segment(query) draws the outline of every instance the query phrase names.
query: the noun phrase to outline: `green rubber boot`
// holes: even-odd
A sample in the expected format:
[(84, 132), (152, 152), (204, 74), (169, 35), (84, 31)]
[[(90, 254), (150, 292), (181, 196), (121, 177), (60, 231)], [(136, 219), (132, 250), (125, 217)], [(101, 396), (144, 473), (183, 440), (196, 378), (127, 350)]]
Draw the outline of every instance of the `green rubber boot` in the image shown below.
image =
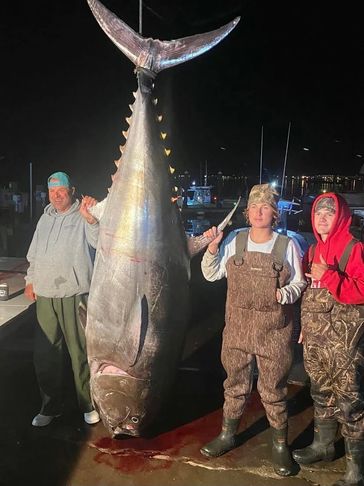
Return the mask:
[(281, 429), (271, 428), (272, 434), (272, 459), (274, 470), (278, 475), (283, 476), (289, 476), (295, 473), (297, 469), (294, 464), (292, 457), (287, 444), (287, 427)]
[(335, 482), (333, 486), (364, 486), (364, 440), (354, 440), (345, 438), (346, 466), (346, 472), (344, 478), (336, 482)]
[(312, 444), (311, 444), (305, 448), (293, 451), (293, 459), (300, 464), (311, 464), (320, 461), (325, 461), (329, 462), (334, 460), (335, 456), (335, 449), (334, 445), (338, 427), (336, 421), (332, 420), (323, 420), (315, 419), (314, 432), (314, 438)]
[(221, 432), (217, 437), (207, 444), (203, 446), (200, 450), (201, 454), (210, 457), (218, 457), (224, 454), (232, 449), (236, 447), (236, 433), (241, 419), (235, 419), (223, 418), (222, 428)]

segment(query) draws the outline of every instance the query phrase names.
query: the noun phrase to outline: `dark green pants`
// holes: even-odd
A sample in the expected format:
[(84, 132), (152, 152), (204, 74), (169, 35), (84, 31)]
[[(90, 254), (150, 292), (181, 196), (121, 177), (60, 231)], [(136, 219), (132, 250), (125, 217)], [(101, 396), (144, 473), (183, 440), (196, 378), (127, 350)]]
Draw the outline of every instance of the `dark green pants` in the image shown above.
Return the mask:
[(47, 298), (38, 296), (36, 303), (37, 317), (39, 325), (36, 329), (34, 351), (34, 361), (36, 373), (42, 396), (42, 405), (40, 413), (47, 415), (56, 415), (61, 413), (62, 403), (62, 386), (64, 362), (64, 355), (63, 346), (66, 344), (71, 360), (75, 385), (79, 405), (81, 412), (90, 412), (93, 408), (91, 401), (89, 384), (90, 374), (87, 360), (85, 334), (78, 317), (78, 307), (84, 296), (76, 296), (64, 298)]

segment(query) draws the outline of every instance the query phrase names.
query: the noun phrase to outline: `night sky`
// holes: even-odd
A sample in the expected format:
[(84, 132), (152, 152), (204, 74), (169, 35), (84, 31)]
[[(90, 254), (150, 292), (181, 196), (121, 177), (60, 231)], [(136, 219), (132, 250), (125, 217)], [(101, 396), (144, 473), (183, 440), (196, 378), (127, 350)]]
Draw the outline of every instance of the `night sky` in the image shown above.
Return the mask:
[[(346, 2), (336, 9), (333, 2), (305, 1), (286, 2), (231, 0), (216, 2), (205, 0), (147, 0), (145, 4), (143, 34), (154, 38), (171, 39), (215, 29), (240, 14), (242, 18), (237, 28), (220, 45), (201, 57), (160, 74), (156, 82), (157, 94), (165, 117), (173, 151), (172, 164), (181, 172), (188, 170), (197, 175), (207, 159), (209, 173), (219, 170), (227, 174), (259, 174), (260, 126), (265, 125), (264, 165), (270, 173), (280, 173), (283, 165), (288, 123), (292, 124), (287, 170), (288, 174), (333, 173), (357, 174), (364, 162), (364, 51), (360, 2)], [(125, 121), (136, 85), (132, 64), (111, 42), (97, 24), (85, 0), (2, 0), (0, 10), (1, 89), (0, 94), (0, 185), (18, 179), (26, 189), (29, 163), (33, 163), (34, 183), (42, 183), (53, 170), (68, 170), (81, 191), (103, 197), (123, 138), (119, 133), (127, 127)], [(138, 25), (138, 0), (105, 0), (104, 4), (137, 31)]]

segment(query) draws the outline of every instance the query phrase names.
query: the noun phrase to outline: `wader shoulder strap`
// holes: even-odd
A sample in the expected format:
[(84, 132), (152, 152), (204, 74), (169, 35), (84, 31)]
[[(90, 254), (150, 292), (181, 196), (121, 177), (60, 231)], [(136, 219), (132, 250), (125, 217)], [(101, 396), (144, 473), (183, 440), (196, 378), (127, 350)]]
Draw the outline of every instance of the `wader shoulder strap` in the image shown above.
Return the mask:
[(237, 265), (242, 265), (243, 261), (243, 256), (247, 246), (248, 236), (249, 231), (242, 230), (237, 234), (236, 239), (236, 246), (234, 259), (234, 263)]
[(273, 248), (271, 254), (273, 258), (274, 263), (278, 265), (282, 268), (284, 263), (287, 249), (290, 239), (288, 236), (284, 235), (278, 234)]
[(360, 241), (354, 238), (347, 244), (347, 245), (339, 261), (339, 270), (342, 272), (344, 272), (350, 256), (352, 249), (355, 244), (359, 242)]
[[(339, 261), (339, 271), (344, 272), (350, 256), (352, 249), (355, 244), (359, 242), (360, 241), (354, 238), (347, 244), (347, 245)], [(308, 256), (308, 261), (309, 267), (311, 267), (313, 260), (316, 246), (316, 242), (310, 246)]]

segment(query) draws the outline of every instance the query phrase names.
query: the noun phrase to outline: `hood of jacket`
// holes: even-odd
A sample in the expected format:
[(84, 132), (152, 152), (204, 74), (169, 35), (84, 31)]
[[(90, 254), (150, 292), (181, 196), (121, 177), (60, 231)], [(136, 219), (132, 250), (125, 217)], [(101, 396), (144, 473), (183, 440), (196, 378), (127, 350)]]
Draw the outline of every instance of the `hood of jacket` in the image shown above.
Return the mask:
[[(350, 233), (351, 217), (349, 206), (343, 197), (338, 194), (330, 192), (331, 193), (324, 193), (317, 197), (313, 204), (311, 212), (311, 221), (314, 235), (317, 241), (317, 244), (313, 261), (319, 263), (320, 263), (320, 254), (323, 258), (328, 265), (337, 265), (343, 252), (348, 244), (353, 238), (352, 234)], [(320, 199), (331, 197), (335, 203), (335, 217), (333, 221), (332, 227), (325, 241), (322, 240), (315, 227), (314, 220), (315, 209)]]
[(76, 199), (68, 210), (64, 212), (57, 212), (57, 211), (52, 204), (48, 204), (44, 209), (44, 213), (52, 217), (58, 218), (59, 217), (63, 217), (75, 212), (79, 211), (79, 209), (80, 203), (78, 199)]

